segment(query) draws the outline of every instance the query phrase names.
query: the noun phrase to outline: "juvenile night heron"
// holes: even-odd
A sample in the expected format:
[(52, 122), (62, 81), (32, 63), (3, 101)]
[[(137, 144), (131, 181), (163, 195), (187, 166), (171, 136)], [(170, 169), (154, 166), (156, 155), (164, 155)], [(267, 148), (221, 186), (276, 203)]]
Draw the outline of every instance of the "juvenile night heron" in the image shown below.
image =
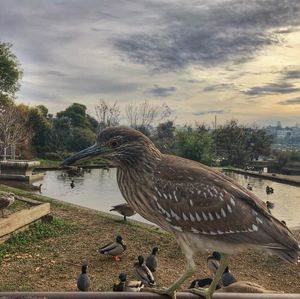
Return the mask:
[(185, 280), (193, 274), (195, 266), (193, 259), (194, 254), (202, 250), (221, 251), (220, 266), (209, 288), (204, 290), (192, 289), (192, 292), (211, 298), (217, 284), (228, 263), (227, 254), (251, 247), (259, 247), (265, 249), (289, 262), (296, 262), (300, 252), (299, 244), (286, 227), (269, 213), (266, 205), (251, 192), (223, 174), (197, 162), (175, 156), (162, 154), (148, 138), (138, 131), (123, 127), (110, 127), (99, 133), (96, 144), (63, 161), (63, 165), (69, 165), (81, 159), (99, 156), (117, 167), (117, 179), (120, 190), (126, 201), (143, 217), (174, 234), (187, 259), (187, 271), (172, 285), (161, 292), (175, 298), (176, 290)]

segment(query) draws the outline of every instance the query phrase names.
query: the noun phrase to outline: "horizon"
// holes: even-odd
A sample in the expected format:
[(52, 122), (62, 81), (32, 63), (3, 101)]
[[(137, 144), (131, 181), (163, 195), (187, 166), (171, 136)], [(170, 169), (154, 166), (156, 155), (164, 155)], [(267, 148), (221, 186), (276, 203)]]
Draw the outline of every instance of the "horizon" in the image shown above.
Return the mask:
[(45, 105), (53, 115), (75, 102), (84, 104), (92, 116), (94, 106), (101, 99), (111, 103), (117, 100), (122, 110), (129, 103), (147, 100), (157, 105), (168, 104), (176, 117), (176, 124), (203, 122), (211, 125), (216, 114), (220, 124), (235, 118), (242, 124), (256, 124), (260, 126), (276, 125), (279, 120), (283, 127), (299, 124), (300, 106), (300, 3), (296, 1), (283, 2), (278, 0), (248, 2), (244, 0), (236, 1), (218, 0), (207, 3), (203, 1), (159, 1), (153, 0), (145, 2), (121, 0), (117, 2), (101, 1), (21, 1), (0, 2), (0, 41), (12, 43), (12, 51), (17, 57), (24, 71), (20, 90), (17, 94), (16, 103), (23, 103), (32, 106)]

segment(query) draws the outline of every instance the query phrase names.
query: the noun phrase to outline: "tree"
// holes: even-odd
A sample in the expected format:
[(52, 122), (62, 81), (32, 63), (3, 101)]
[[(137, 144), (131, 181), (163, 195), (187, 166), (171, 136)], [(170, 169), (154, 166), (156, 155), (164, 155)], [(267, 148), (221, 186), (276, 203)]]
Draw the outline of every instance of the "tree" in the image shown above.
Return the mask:
[(51, 129), (51, 124), (49, 120), (47, 118), (48, 110), (45, 106), (41, 105), (34, 108), (29, 109), (27, 125), (32, 131), (33, 132), (33, 136), (31, 141), (31, 145), (34, 150), (38, 156), (43, 156), (43, 155), (48, 149), (47, 150), (48, 139), (50, 135)]
[(69, 141), (72, 137), (72, 128), (71, 121), (70, 117), (62, 116), (58, 118), (53, 118), (52, 123), (53, 121), (52, 126), (48, 140), (47, 144), (47, 148), (52, 152), (61, 152), (65, 151), (69, 143)]
[(57, 114), (57, 118), (66, 117), (68, 117), (71, 121), (72, 127), (78, 127), (85, 128), (89, 127), (89, 123), (86, 116), (86, 106), (78, 103), (73, 103), (72, 105), (68, 107), (65, 111), (58, 112)]
[(213, 140), (211, 135), (206, 131), (198, 131), (194, 130), (190, 131), (184, 130), (176, 130), (175, 137), (175, 150), (178, 155), (186, 158), (204, 163), (210, 165), (212, 161), (212, 150)]
[(127, 105), (125, 113), (126, 113), (126, 117), (128, 122), (130, 126), (141, 131), (146, 134), (150, 127), (157, 121), (162, 121), (166, 119), (170, 116), (171, 112), (170, 108), (165, 104), (161, 106), (157, 106), (152, 104), (147, 101), (145, 101), (139, 104), (131, 104)]
[(72, 131), (72, 136), (69, 141), (68, 144), (68, 149), (72, 151), (79, 151), (90, 146), (95, 143), (96, 136), (94, 132), (87, 128), (74, 128)]
[(95, 111), (98, 122), (98, 130), (102, 130), (107, 127), (120, 125), (119, 124), (120, 118), (120, 109), (116, 102), (110, 105), (103, 100), (100, 100), (98, 105), (95, 106)]
[(159, 124), (156, 129), (156, 133), (152, 137), (152, 139), (157, 147), (159, 148), (159, 150), (165, 153), (173, 153), (173, 149), (175, 140), (174, 135), (175, 128), (174, 126), (174, 122), (170, 120), (167, 121)]
[(243, 167), (247, 165), (251, 161), (258, 158), (261, 155), (268, 155), (270, 152), (270, 146), (273, 140), (267, 135), (265, 131), (257, 127), (251, 128), (241, 125), (235, 120), (231, 120), (224, 125), (218, 127), (213, 133), (215, 144), (217, 157), (221, 160), (223, 165), (230, 165), (239, 167)]
[(16, 56), (11, 52), (11, 47), (12, 45), (8, 43), (4, 43), (0, 42), (0, 105), (5, 105), (12, 104), (15, 94), (19, 89), (20, 86), (19, 81), (22, 76), (22, 72), (19, 61), (18, 61)]
[(32, 134), (30, 130), (26, 127), (27, 117), (27, 113), (24, 111), (23, 106), (19, 107), (14, 105), (10, 105), (5, 107), (0, 108), (0, 147), (5, 159), (6, 159), (7, 152), (10, 148), (13, 149), (19, 144), (28, 142), (31, 138)]

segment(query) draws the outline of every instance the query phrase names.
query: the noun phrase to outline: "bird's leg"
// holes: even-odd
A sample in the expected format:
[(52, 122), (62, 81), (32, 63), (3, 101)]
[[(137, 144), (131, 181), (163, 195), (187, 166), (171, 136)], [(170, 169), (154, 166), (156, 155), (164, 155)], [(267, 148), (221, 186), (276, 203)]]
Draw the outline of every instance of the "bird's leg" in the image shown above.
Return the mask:
[(126, 222), (126, 216), (124, 214), (124, 222)]
[(2, 214), (2, 218), (4, 218), (4, 209), (1, 209)]
[(158, 289), (152, 288), (145, 288), (141, 291), (146, 292), (154, 292), (160, 294), (167, 295), (173, 299), (176, 299), (176, 291), (184, 282), (187, 279), (194, 274), (195, 264), (192, 258), (189, 258), (187, 264), (187, 268), (185, 273), (176, 280), (174, 284), (167, 288)]
[(113, 256), (113, 258), (115, 262), (118, 262), (122, 259), (118, 256)]
[(216, 288), (216, 287), (220, 280), (224, 271), (228, 264), (228, 255), (226, 254), (221, 253), (221, 255), (220, 266), (219, 266), (214, 278), (209, 287), (210, 288), (205, 289), (201, 288), (198, 288), (188, 289), (184, 291), (189, 292), (205, 297), (207, 299), (211, 299)]

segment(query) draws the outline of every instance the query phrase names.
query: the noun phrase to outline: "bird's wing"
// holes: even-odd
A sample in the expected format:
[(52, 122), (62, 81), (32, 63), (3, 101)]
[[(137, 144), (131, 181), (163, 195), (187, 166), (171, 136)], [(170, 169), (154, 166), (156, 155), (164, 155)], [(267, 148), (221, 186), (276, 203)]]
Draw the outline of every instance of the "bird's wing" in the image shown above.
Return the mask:
[(6, 208), (10, 205), (11, 201), (10, 202), (9, 198), (7, 198), (3, 196), (0, 198), (0, 209), (2, 209)]
[[(293, 254), (298, 255), (299, 249), (298, 244), (286, 227), (269, 213), (264, 203), (260, 200), (251, 192), (223, 174), (197, 162), (192, 161), (177, 157), (165, 155), (163, 163), (159, 163), (154, 176), (154, 191), (153, 200), (160, 213), (170, 225), (175, 232), (189, 232), (195, 234), (204, 235), (221, 241), (242, 243), (262, 246), (270, 249), (279, 250), (287, 248), (293, 250), (289, 254)], [(297, 258), (294, 255), (292, 259)]]
[(136, 278), (140, 279), (140, 280), (149, 284), (154, 284), (154, 278), (151, 272), (147, 266), (143, 265), (141, 266), (137, 264), (134, 270)]
[(101, 253), (107, 253), (112, 254), (112, 255), (121, 253), (122, 251), (121, 249), (122, 247), (119, 243), (115, 242), (108, 244), (104, 246), (99, 249)]
[(146, 265), (152, 272), (156, 271), (157, 266), (157, 262), (155, 257), (151, 254), (147, 257), (146, 261)]
[(207, 264), (208, 268), (214, 276), (217, 271), (220, 265), (219, 261), (218, 261), (214, 259), (208, 259)]

